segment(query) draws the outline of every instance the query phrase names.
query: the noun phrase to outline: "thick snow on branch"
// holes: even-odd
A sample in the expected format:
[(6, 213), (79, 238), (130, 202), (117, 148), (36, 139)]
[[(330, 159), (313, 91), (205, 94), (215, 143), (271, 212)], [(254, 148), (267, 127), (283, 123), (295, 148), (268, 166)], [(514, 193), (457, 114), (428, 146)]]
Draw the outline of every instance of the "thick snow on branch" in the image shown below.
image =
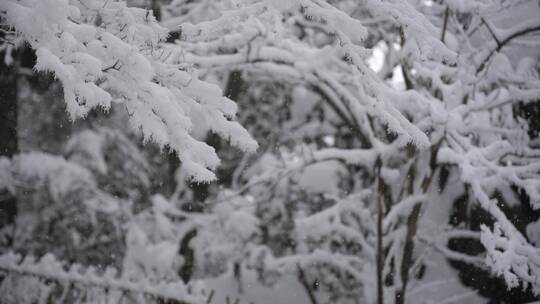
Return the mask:
[(118, 200), (107, 193), (98, 188), (96, 180), (89, 170), (73, 162), (67, 160), (63, 158), (40, 152), (33, 152), (29, 153), (21, 153), (12, 159), (0, 158), (0, 163), (2, 166), (2, 189), (9, 189), (14, 192), (18, 191), (22, 192), (27, 188), (36, 189), (42, 187), (46, 189), (53, 201), (58, 202), (70, 201), (75, 195), (80, 199), (83, 204), (91, 210), (97, 211), (112, 212), (118, 210)]
[(133, 127), (141, 131), (145, 139), (154, 141), (162, 146), (168, 146), (178, 154), (186, 169), (195, 180), (208, 181), (216, 178), (211, 171), (220, 163), (213, 148), (195, 138), (192, 131), (210, 130), (222, 136), (244, 151), (254, 151), (258, 145), (240, 125), (232, 120), (236, 112), (236, 105), (224, 96), (218, 87), (200, 80), (196, 72), (180, 61), (167, 61), (168, 50), (163, 46), (168, 31), (159, 25), (150, 12), (141, 9), (128, 7), (122, 2), (98, 0), (70, 1), (65, 0), (17, 1), (8, 0), (0, 3), (1, 16), (36, 50), (37, 59), (36, 70), (52, 72), (62, 83), (68, 112), (72, 118), (84, 117), (92, 108), (109, 109), (112, 101), (124, 104)]
[(106, 269), (103, 273), (99, 273), (92, 267), (86, 269), (78, 265), (71, 265), (66, 270), (66, 265), (49, 254), (44, 256), (38, 261), (31, 257), (22, 258), (20, 255), (12, 253), (6, 253), (0, 256), (0, 271), (10, 274), (15, 274), (36, 277), (45, 280), (51, 280), (59, 284), (63, 284), (70, 283), (84, 286), (87, 288), (95, 287), (107, 290), (118, 290), (125, 292), (136, 294), (141, 294), (155, 298), (165, 300), (176, 300), (182, 303), (203, 303), (203, 299), (189, 292), (187, 286), (180, 282), (169, 283), (167, 282), (154, 282), (150, 281), (145, 278), (138, 280), (128, 279), (118, 275), (117, 270), (112, 268)]
[[(258, 74), (280, 76), (286, 81), (304, 83), (335, 97), (329, 101), (346, 115), (349, 122), (357, 127), (367, 121), (367, 115), (380, 119), (390, 131), (396, 133), (401, 139), (402, 144), (412, 142), (420, 148), (429, 147), (429, 141), (426, 135), (409, 121), (395, 107), (403, 98), (379, 78), (366, 64), (366, 60), (370, 53), (361, 44), (366, 37), (366, 30), (362, 23), (323, 1), (291, 1), (286, 3), (270, 1), (246, 1), (246, 3), (222, 12), (220, 18), (195, 24), (187, 23), (181, 26), (181, 40), (177, 42), (187, 52), (182, 54), (186, 61), (205, 69), (225, 69), (242, 68)], [(307, 28), (329, 35), (329, 43), (319, 45), (315, 42), (300, 39), (294, 31), (295, 23), (305, 24)], [(366, 143), (371, 138), (365, 138)]]

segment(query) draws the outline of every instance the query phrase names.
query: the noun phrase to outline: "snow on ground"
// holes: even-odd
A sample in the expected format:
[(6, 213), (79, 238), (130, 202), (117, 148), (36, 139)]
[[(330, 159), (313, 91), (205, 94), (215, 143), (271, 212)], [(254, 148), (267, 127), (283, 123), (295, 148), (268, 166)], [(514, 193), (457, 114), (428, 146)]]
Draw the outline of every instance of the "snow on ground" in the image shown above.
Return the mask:
[[(210, 304), (234, 303), (239, 300), (237, 304), (311, 304), (303, 288), (295, 278), (291, 276), (285, 277), (277, 282), (273, 287), (264, 286), (257, 282), (255, 271), (244, 270), (242, 274), (242, 283), (243, 293), (239, 292), (238, 281), (228, 273), (218, 278), (206, 280), (205, 284), (208, 289), (215, 291)], [(486, 303), (486, 299), (478, 295), (473, 290), (462, 285), (457, 276), (444, 258), (437, 254), (433, 254), (426, 259), (431, 261), (423, 279), (409, 290), (409, 303), (426, 304), (473, 304)], [(226, 301), (228, 296), (230, 302)]]
[(211, 304), (218, 304), (227, 303), (226, 297), (230, 297), (230, 303), (233, 304), (237, 299), (241, 300), (236, 304), (309, 304), (309, 300), (303, 288), (297, 280), (293, 276), (285, 277), (280, 280), (272, 287), (266, 287), (257, 282), (256, 274), (253, 271), (243, 270), (242, 275), (243, 294), (239, 294), (238, 281), (229, 274), (223, 276), (215, 279), (210, 279), (205, 282), (209, 290), (214, 290), (214, 294)]
[(448, 263), (440, 254), (435, 253), (425, 258), (430, 261), (425, 274), (422, 280), (416, 283), (410, 290), (408, 294), (408, 303), (427, 304), (475, 304), (486, 303), (487, 300), (478, 295), (475, 291), (462, 285), (458, 278), (455, 270), (450, 267)]

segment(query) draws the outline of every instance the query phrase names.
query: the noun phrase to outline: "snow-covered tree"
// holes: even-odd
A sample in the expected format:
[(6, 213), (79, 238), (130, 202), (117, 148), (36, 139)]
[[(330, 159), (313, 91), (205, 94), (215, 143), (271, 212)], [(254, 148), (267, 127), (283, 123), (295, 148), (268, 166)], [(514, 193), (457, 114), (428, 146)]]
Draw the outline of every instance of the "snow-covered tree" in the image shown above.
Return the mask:
[(143, 9), (127, 7), (124, 2), (112, 1), (3, 1), (0, 7), (3, 19), (36, 50), (37, 62), (35, 68), (40, 71), (51, 71), (63, 85), (67, 111), (72, 118), (84, 117), (93, 108), (109, 109), (112, 102), (122, 103), (130, 118), (130, 123), (135, 129), (140, 130), (147, 141), (153, 141), (162, 146), (167, 146), (179, 155), (184, 167), (196, 181), (209, 181), (215, 177), (210, 170), (215, 169), (219, 161), (211, 147), (197, 139), (195, 133), (210, 130), (229, 140), (233, 144), (246, 151), (255, 151), (256, 144), (242, 127), (232, 120), (236, 112), (236, 104), (223, 96), (219, 87), (200, 80), (193, 68), (185, 63), (175, 50), (171, 50), (164, 42), (167, 36), (167, 30), (159, 25), (151, 13)]
[[(499, 12), (504, 9), (513, 16), (524, 10), (539, 10), (534, 2), (522, 1), (513, 5), (498, 1), (476, 2), (470, 4), (421, 2), (365, 1), (359, 4), (348, 1), (332, 1), (333, 7), (322, 1), (238, 1), (231, 3), (224, 1), (214, 5), (213, 11), (229, 8), (217, 19), (193, 25), (182, 24), (179, 45), (194, 54), (186, 54), (185, 59), (210, 72), (244, 70), (247, 81), (283, 84), (291, 99), (293, 86), (312, 92), (326, 103), (325, 121), (337, 122), (348, 128), (352, 142), (342, 142), (334, 131), (320, 130), (317, 137), (338, 143), (337, 149), (327, 150), (323, 141), (316, 142), (307, 153), (292, 152), (297, 156), (282, 158), (281, 170), (269, 170), (266, 163), (277, 157), (267, 156), (259, 158), (266, 182), (255, 182), (249, 174), (237, 192), (260, 200), (266, 211), (259, 216), (273, 218), (262, 225), (263, 230), (282, 230), (274, 236), (284, 244), (277, 246), (269, 239), (261, 241), (276, 255), (299, 257), (293, 234), (315, 233), (312, 226), (302, 227), (294, 197), (294, 184), (277, 191), (289, 174), (309, 169), (313, 162), (325, 162), (327, 157), (349, 164), (360, 165), (361, 178), (329, 205), (331, 210), (347, 200), (350, 195), (371, 189), (371, 203), (357, 206), (372, 211), (373, 227), (355, 229), (361, 234), (371, 232), (375, 237), (368, 242), (372, 249), (371, 261), (378, 269), (365, 269), (369, 277), (379, 276), (379, 294), (367, 298), (392, 298), (398, 303), (405, 302), (407, 290), (414, 292), (420, 283), (414, 283), (435, 252), (446, 258), (483, 266), (505, 279), (509, 287), (522, 287), (538, 294), (538, 248), (528, 241), (528, 236), (517, 228), (500, 206), (517, 204), (514, 191), (526, 192), (532, 209), (536, 211), (538, 151), (527, 133), (527, 125), (516, 112), (516, 105), (536, 101), (538, 97), (537, 60), (529, 57), (517, 62), (505, 48), (519, 38), (526, 38), (539, 29), (537, 19), (514, 20), (514, 26), (496, 25)], [(490, 214), (480, 232), (441, 224), (448, 223), (454, 201), (468, 193), (468, 205), (481, 207)], [(448, 249), (448, 241), (458, 238), (480, 240), (486, 251), (485, 256), (470, 256)], [(387, 58), (377, 74), (368, 67), (370, 51), (365, 47), (374, 47)], [(176, 20), (205, 20), (196, 16), (198, 10), (210, 4), (202, 0), (181, 17), (173, 18), (169, 26)], [(332, 171), (341, 171), (337, 163), (321, 170), (320, 178), (328, 179)], [(391, 85), (390, 78), (402, 77), (404, 90)], [(282, 130), (287, 132), (290, 125), (305, 125), (289, 116), (290, 124)], [(322, 208), (311, 215), (333, 213)], [(282, 268), (295, 273), (295, 267), (288, 265)], [(266, 183), (264, 190), (249, 190)], [(231, 16), (237, 19), (236, 23), (226, 22)], [(308, 201), (312, 204), (318, 200), (312, 195)], [(294, 111), (295, 101), (291, 100), (290, 112)], [(334, 219), (337, 230), (342, 223)], [(335, 255), (337, 249), (326, 249)], [(323, 266), (313, 266), (315, 272)]]
[[(530, 51), (540, 24), (534, 16), (540, 9), (535, 1), (486, 1), (302, 0), (180, 0), (133, 4), (151, 6), (161, 18), (159, 24), (150, 11), (127, 6), (123, 1), (92, 0), (8, 0), (0, 3), (0, 17), (8, 24), (7, 38), (24, 40), (36, 51), (36, 71), (51, 71), (62, 85), (70, 118), (86, 117), (93, 109), (124, 110), (131, 126), (145, 138), (177, 154), (181, 164), (174, 177), (178, 184), (172, 193), (160, 193), (150, 186), (149, 162), (125, 136), (104, 127), (82, 132), (69, 141), (62, 157), (33, 152), (2, 160), (1, 185), (13, 193), (25, 182), (44, 189), (53, 201), (88, 216), (91, 234), (114, 238), (108, 227), (121, 224), (114, 244), (122, 263), (103, 262), (120, 269), (122, 274), (94, 274), (91, 261), (70, 260), (70, 252), (43, 247), (32, 235), (17, 252), (44, 256), (39, 263), (10, 253), (0, 257), (0, 269), (8, 273), (1, 290), (8, 290), (21, 279), (40, 286), (31, 297), (46, 297), (59, 291), (42, 284), (42, 280), (72, 283), (92, 300), (104, 297), (113, 302), (161, 300), (200, 301), (206, 292), (197, 282), (229, 272), (242, 284), (242, 271), (255, 271), (261, 283), (270, 285), (287, 276), (296, 277), (312, 303), (391, 303), (479, 301), (479, 297), (459, 284), (435, 292), (430, 286), (458, 276), (446, 260), (472, 265), (502, 278), (508, 288), (518, 288), (537, 296), (540, 292), (540, 252), (535, 232), (539, 222), (518, 223), (510, 214), (517, 206), (537, 213), (540, 206), (539, 148), (521, 109), (538, 101), (540, 90), (538, 54)], [(238, 155), (238, 151), (204, 143), (209, 131), (244, 151), (259, 153)], [(203, 196), (188, 186), (191, 181), (211, 181), (217, 172), (222, 184), (205, 188)], [(76, 247), (77, 226), (59, 225), (68, 248)], [(482, 248), (475, 252), (461, 251), (452, 246), (456, 241), (468, 241)], [(58, 262), (57, 258), (91, 267), (86, 272)], [(470, 210), (480, 210), (485, 213), (471, 225)], [(45, 212), (31, 224), (51, 222)], [(228, 98), (238, 101), (240, 126), (235, 120), (236, 104)], [(96, 210), (102, 222), (91, 221)], [(22, 289), (9, 297), (25, 295)], [(45, 158), (51, 166), (40, 166)], [(224, 162), (218, 171), (219, 155)]]

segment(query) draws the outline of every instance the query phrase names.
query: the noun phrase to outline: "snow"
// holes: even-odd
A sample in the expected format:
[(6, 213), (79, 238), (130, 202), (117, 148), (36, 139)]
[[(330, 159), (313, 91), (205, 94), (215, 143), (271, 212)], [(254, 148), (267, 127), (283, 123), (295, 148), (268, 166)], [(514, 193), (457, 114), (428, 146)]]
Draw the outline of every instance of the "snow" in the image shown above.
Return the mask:
[[(540, 150), (528, 131), (536, 125), (516, 111), (522, 106), (536, 104), (540, 91), (537, 55), (523, 56), (521, 39), (531, 44), (540, 25), (538, 18), (521, 18), (524, 7), (539, 10), (531, 1), (446, 1), (365, 0), (360, 6), (352, 1), (294, 0), (173, 1), (160, 7), (164, 21), (159, 23), (150, 12), (124, 1), (93, 0), (5, 0), (0, 3), (0, 16), (7, 26), (6, 40), (12, 33), (36, 52), (35, 71), (51, 73), (62, 86), (66, 110), (71, 119), (87, 119), (87, 129), (75, 130), (59, 155), (34, 150), (0, 158), (0, 193), (24, 197), (23, 213), (16, 214), (14, 249), (26, 253), (25, 257), (0, 248), (0, 269), (8, 278), (0, 283), (2, 293), (18, 284), (22, 299), (47, 298), (53, 282), (73, 286), (96, 301), (118, 302), (125, 292), (140, 302), (153, 298), (203, 303), (213, 290), (215, 303), (310, 303), (309, 290), (322, 303), (375, 303), (378, 274), (386, 281), (382, 289), (387, 300), (406, 293), (406, 303), (479, 303), (483, 298), (458, 280), (460, 273), (447, 261), (456, 261), (484, 268), (513, 288), (527, 289), (540, 295), (540, 221), (516, 216), (522, 210), (540, 211)], [(111, 118), (111, 112), (121, 111), (131, 130), (105, 128), (92, 116), (96, 110)], [(479, 253), (452, 250), (449, 241), (455, 238), (472, 239), (482, 246)], [(162, 154), (155, 155), (133, 143), (133, 138), (174, 154), (180, 164), (179, 168)], [(242, 89), (233, 101), (223, 94), (234, 89), (226, 79), (240, 71)], [(114, 248), (115, 265), (93, 264), (104, 254), (97, 251)], [(169, 30), (177, 31), (178, 41), (169, 41)], [(79, 265), (85, 249), (92, 256)], [(231, 175), (215, 183), (218, 173)], [(0, 229), (0, 246), (8, 230)], [(419, 267), (425, 268), (424, 275), (414, 275)], [(470, 210), (483, 212), (480, 218)]]
[(340, 165), (338, 161), (326, 161), (320, 162), (305, 167), (299, 179), (299, 184), (305, 191), (315, 193), (320, 193), (339, 194), (339, 190), (338, 185), (341, 174), (345, 174), (344, 167)]
[[(186, 85), (174, 81), (178, 76), (177, 64), (155, 54), (169, 52), (163, 42), (168, 32), (153, 19), (147, 19), (145, 10), (126, 7), (125, 3), (94, 0), (73, 4), (68, 1), (55, 0), (18, 2), (9, 0), (1, 3), (0, 9), (7, 12), (8, 19), (36, 50), (37, 61), (36, 70), (53, 72), (63, 85), (67, 110), (72, 119), (85, 117), (90, 110), (96, 108), (109, 109), (113, 95), (120, 97), (130, 115), (131, 124), (135, 130), (140, 130), (147, 141), (154, 141), (163, 147), (167, 145), (173, 148), (197, 181), (210, 181), (216, 177), (212, 172), (219, 162), (214, 150), (202, 142), (194, 139), (190, 133), (193, 124), (209, 129), (228, 139), (234, 145), (246, 151), (254, 151), (257, 145), (240, 125), (230, 120), (235, 115), (236, 109), (233, 102), (223, 97), (221, 89), (214, 85), (198, 80), (196, 72), (189, 75), (193, 80)], [(103, 23), (103, 27), (83, 23), (98, 13)], [(28, 26), (27, 20), (35, 20), (34, 26)], [(166, 77), (173, 77), (172, 82)], [(190, 115), (198, 120), (191, 120)]]
[(533, 222), (528, 225), (527, 224), (526, 232), (528, 239), (529, 237), (530, 242), (536, 246), (540, 246), (540, 220), (535, 221), (537, 222)]
[(373, 71), (378, 72), (381, 70), (384, 64), (384, 54), (386, 49), (386, 45), (381, 42), (375, 46), (372, 51), (373, 52), (372, 57), (368, 58), (367, 62), (369, 66)]
[(275, 284), (271, 286), (264, 286), (259, 283), (255, 271), (244, 269), (242, 273), (241, 284), (243, 287), (243, 293), (238, 292), (238, 281), (229, 274), (226, 274), (221, 277), (207, 280), (205, 282), (206, 288), (215, 292), (211, 303), (225, 303), (228, 296), (232, 304), (237, 299), (241, 300), (237, 304), (248, 304), (252, 303), (263, 304), (310, 304), (309, 299), (300, 283), (293, 276), (287, 276), (281, 279)]

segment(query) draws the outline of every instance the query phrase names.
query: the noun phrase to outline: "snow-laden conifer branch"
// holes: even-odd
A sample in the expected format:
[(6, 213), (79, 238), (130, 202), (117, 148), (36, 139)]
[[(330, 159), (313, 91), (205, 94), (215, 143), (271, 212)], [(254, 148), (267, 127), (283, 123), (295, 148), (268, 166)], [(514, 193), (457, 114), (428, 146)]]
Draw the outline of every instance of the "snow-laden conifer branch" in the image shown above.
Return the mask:
[[(524, 191), (530, 197), (530, 207), (538, 209), (538, 151), (532, 147), (526, 128), (514, 112), (514, 104), (535, 101), (540, 84), (537, 73), (531, 66), (528, 58), (514, 64), (503, 51), (503, 47), (513, 39), (536, 31), (537, 20), (518, 20), (515, 25), (503, 31), (494, 26), (487, 14), (499, 4), (495, 2), (478, 9), (483, 17), (483, 26), (488, 26), (487, 35), (474, 38), (458, 27), (462, 25), (451, 17), (446, 29), (448, 47), (456, 49), (455, 42), (467, 47), (458, 48), (462, 53), (454, 64), (434, 58), (426, 61), (419, 60), (418, 54), (411, 53), (407, 55), (415, 72), (411, 80), (414, 86), (423, 88), (427, 98), (440, 101), (444, 108), (430, 101), (428, 112), (418, 111), (414, 116), (420, 119), (426, 119), (436, 135), (442, 140), (436, 163), (441, 164), (452, 164), (459, 168), (459, 179), (470, 186), (470, 191), (481, 208), (485, 209), (495, 220), (495, 228), (483, 228), (481, 241), (486, 247), (488, 265), (498, 274), (504, 277), (510, 286), (515, 286), (520, 279), (524, 287), (531, 286), (534, 292), (538, 293), (538, 282), (531, 278), (530, 273), (538, 273), (538, 265), (528, 255), (537, 255), (538, 249), (527, 241), (505, 214), (499, 204), (512, 204), (511, 200), (507, 202), (491, 200), (497, 191), (510, 192), (512, 186)], [(495, 239), (500, 243), (508, 242), (515, 245), (497, 247)], [(461, 13), (460, 9), (450, 6), (451, 10)], [(513, 246), (521, 248), (515, 252)]]
[[(422, 148), (429, 145), (426, 135), (408, 121), (395, 107), (393, 103), (397, 94), (392, 93), (392, 88), (380, 81), (364, 62), (369, 52), (358, 44), (366, 37), (361, 22), (343, 14), (333, 7), (325, 3), (317, 1), (293, 1), (287, 4), (267, 3), (263, 1), (255, 1), (223, 13), (221, 17), (212, 21), (182, 25), (182, 40), (178, 42), (187, 53), (182, 54), (183, 58), (201, 68), (210, 69), (220, 69), (240, 68), (263, 74), (284, 75), (288, 81), (305, 83), (324, 90), (329, 89), (337, 98), (332, 104), (344, 115), (350, 115), (348, 119), (357, 132), (362, 133), (365, 129), (358, 127), (365, 123), (368, 115), (382, 120), (389, 130), (398, 134), (402, 144), (410, 141)], [(334, 39), (333, 43), (319, 48), (299, 40), (292, 34), (290, 29), (279, 23), (281, 14), (289, 15), (316, 23), (323, 32)], [(224, 21), (232, 18), (246, 24), (246, 29)], [(361, 139), (369, 145), (369, 138), (362, 134)], [(212, 50), (220, 49), (226, 53), (215, 54)], [(249, 29), (249, 35), (240, 34)]]
[(52, 281), (60, 285), (72, 284), (86, 288), (96, 287), (105, 290), (117, 290), (125, 293), (140, 294), (162, 300), (175, 300), (187, 304), (203, 303), (202, 297), (190, 294), (188, 287), (180, 282), (152, 282), (145, 278), (138, 280), (129, 279), (118, 275), (117, 270), (112, 268), (107, 268), (103, 273), (99, 273), (92, 267), (85, 268), (80, 265), (70, 265), (66, 269), (66, 265), (49, 254), (44, 256), (38, 261), (31, 257), (25, 257), (11, 252), (0, 255), (0, 271), (7, 275), (15, 275), (36, 277), (43, 280)]
[(40, 71), (51, 71), (62, 84), (68, 112), (72, 119), (83, 117), (93, 108), (109, 109), (113, 101), (124, 104), (129, 116), (131, 125), (142, 132), (145, 140), (151, 140), (163, 147), (168, 146), (178, 155), (187, 171), (198, 181), (208, 181), (216, 178), (211, 171), (220, 163), (213, 148), (193, 137), (193, 131), (209, 130), (219, 134), (244, 151), (254, 151), (257, 145), (237, 122), (233, 121), (236, 111), (235, 103), (223, 96), (219, 87), (200, 80), (196, 72), (181, 62), (166, 62), (164, 43), (167, 36), (167, 30), (159, 25), (149, 12), (141, 9), (128, 7), (123, 2), (98, 0), (73, 1), (55, 0), (19, 2), (10, 0), (0, 3), (1, 18), (11, 26), (36, 50), (37, 62), (35, 68)]
[[(295, 1), (266, 3), (262, 1), (239, 1), (218, 19), (217, 23), (207, 22), (184, 25), (186, 33), (178, 43), (187, 51), (182, 54), (186, 61), (208, 71), (239, 69), (262, 78), (304, 86), (318, 93), (352, 132), (363, 149), (357, 156), (364, 159), (358, 164), (369, 173), (378, 156), (397, 177), (384, 179), (389, 185), (385, 197), (390, 210), (384, 223), (387, 230), (385, 246), (390, 246), (385, 263), (385, 272), (389, 272), (391, 263), (402, 271), (394, 277), (394, 286), (406, 285), (401, 274), (410, 272), (409, 264), (414, 264), (414, 232), (408, 243), (410, 261), (402, 261), (404, 223), (415, 229), (423, 223), (422, 214), (428, 206), (438, 204), (440, 196), (456, 195), (444, 193), (444, 182), (436, 184), (449, 164), (455, 165), (459, 170), (450, 169), (449, 177), (466, 185), (478, 180), (483, 191), (489, 196), (498, 188), (507, 189), (512, 185), (524, 189), (532, 196), (531, 205), (536, 204), (537, 152), (530, 148), (522, 122), (512, 116), (511, 103), (534, 101), (538, 87), (535, 74), (524, 61), (516, 68), (503, 56), (494, 56), (495, 64), (486, 71), (488, 77), (478, 78), (476, 70), (479, 55), (486, 55), (476, 48), (478, 41), (472, 41), (470, 30), (463, 29), (457, 14), (465, 14), (473, 20), (478, 11), (490, 11), (498, 6), (499, 2), (461, 4), (449, 3), (441, 10), (438, 4), (432, 4), (438, 9), (427, 9), (420, 3), (397, 1), (367, 1), (360, 11), (367, 13), (369, 21), (394, 34), (380, 40), (396, 53), (387, 70), (400, 67), (409, 78), (408, 92), (403, 92), (389, 87), (364, 64), (369, 54), (362, 46), (365, 25), (361, 22), (365, 16), (335, 14), (334, 8), (318, 1)], [(288, 161), (251, 179), (241, 191), (247, 196), (257, 192), (258, 187), (248, 187), (254, 179), (266, 180), (271, 190), (294, 186), (287, 181), (295, 174), (277, 174), (277, 172), (301, 172), (301, 168), (307, 168), (305, 160), (314, 159), (331, 151), (322, 149)], [(336, 220), (330, 221), (326, 209), (332, 210), (344, 198), (336, 198), (336, 204), (295, 221), (295, 228), (307, 235), (321, 232), (319, 239), (332, 238), (332, 233), (352, 233), (353, 229), (345, 228)], [(433, 249), (447, 256), (477, 264), (479, 259), (448, 250), (442, 239)], [(416, 148), (404, 158), (403, 145), (410, 141), (432, 149), (429, 153)], [(352, 38), (344, 28), (352, 25), (361, 29), (358, 36)], [(316, 223), (327, 220), (334, 229), (315, 229)], [(387, 129), (399, 135), (397, 140), (391, 139), (382, 131)], [(270, 195), (272, 202), (289, 202), (289, 196), (284, 194), (281, 201)], [(370, 243), (354, 233), (354, 243)], [(240, 22), (228, 24), (225, 20), (232, 15)], [(499, 43), (511, 35), (495, 34)], [(394, 50), (392, 44), (398, 42), (401, 34), (401, 49)], [(206, 41), (195, 41), (194, 36), (202, 34)], [(347, 7), (345, 2), (335, 1), (336, 7)], [(374, 187), (371, 180), (362, 182), (369, 187)], [(285, 18), (275, 18), (285, 11)], [(345, 21), (341, 23), (335, 20), (337, 16)], [(525, 28), (524, 23), (512, 29)]]

